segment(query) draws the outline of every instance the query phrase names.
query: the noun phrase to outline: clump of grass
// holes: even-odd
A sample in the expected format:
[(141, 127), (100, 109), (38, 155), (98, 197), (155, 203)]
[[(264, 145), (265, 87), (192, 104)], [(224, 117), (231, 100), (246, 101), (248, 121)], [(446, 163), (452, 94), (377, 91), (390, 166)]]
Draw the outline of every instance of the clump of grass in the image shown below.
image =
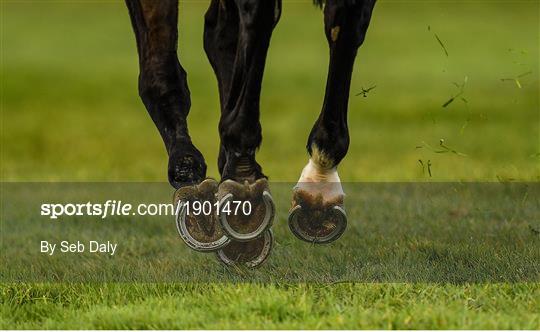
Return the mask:
[(367, 97), (369, 92), (376, 88), (376, 85), (374, 85), (366, 89), (362, 87), (361, 90), (362, 88), (361, 92), (358, 93), (354, 96), (358, 96), (362, 95), (365, 99)]
[(520, 79), (528, 75), (532, 74), (532, 71), (528, 71), (528, 72), (523, 73), (512, 78), (502, 78), (501, 81), (504, 82), (510, 81), (515, 83), (518, 88), (521, 89), (522, 89), (522, 84), (520, 81)]
[(467, 155), (452, 148), (451, 148), (445, 144), (445, 140), (446, 139), (442, 138), (439, 141), (439, 147), (437, 148), (434, 147), (424, 141), (422, 141), (422, 145), (416, 147), (417, 149), (426, 148), (435, 153), (441, 154), (444, 153), (450, 153), (463, 157), (467, 157)]
[(512, 182), (516, 181), (516, 179), (512, 177), (509, 177), (502, 175), (497, 174), (496, 176), (497, 180), (501, 183), (505, 183)]
[(424, 163), (420, 158), (418, 161), (422, 167), (422, 173), (425, 174), (426, 168), (430, 178), (431, 176), (432, 178), (431, 165), (432, 167), (431, 160), (427, 160), (427, 162), (425, 165)]
[(463, 81), (461, 84), (454, 82), (451, 83), (459, 90), (449, 99), (441, 106), (444, 108), (448, 107), (452, 102), (458, 98), (467, 105), (468, 104), (468, 100), (464, 97), (463, 96), (465, 92), (465, 87), (468, 81), (468, 76), (465, 76)]
[(464, 95), (465, 93), (465, 88), (468, 81), (468, 76), (465, 76), (463, 81), (462, 83), (452, 82), (453, 85), (457, 88), (457, 92), (450, 97), (442, 106), (442, 108), (446, 108), (456, 100), (460, 100), (465, 106), (465, 107), (467, 114), (467, 118), (465, 122), (462, 126), (460, 132), (462, 135), (465, 129), (468, 125), (470, 121), (469, 108), (469, 104), (468, 99), (466, 99)]
[[(434, 35), (439, 45), (440, 45), (444, 52), (447, 58), (449, 55), (448, 51), (445, 45), (442, 41), (440, 37), (436, 34), (438, 33), (433, 32)], [(431, 31), (431, 26), (428, 25), (428, 31)]]

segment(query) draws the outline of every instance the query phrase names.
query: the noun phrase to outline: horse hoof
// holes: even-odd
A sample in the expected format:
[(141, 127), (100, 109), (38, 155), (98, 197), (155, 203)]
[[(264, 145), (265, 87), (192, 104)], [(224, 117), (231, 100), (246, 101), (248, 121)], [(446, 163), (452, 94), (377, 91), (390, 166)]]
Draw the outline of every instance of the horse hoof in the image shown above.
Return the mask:
[(251, 184), (247, 183), (241, 184), (231, 180), (227, 180), (220, 184), (218, 192), (219, 206), (219, 220), (223, 230), (228, 237), (238, 242), (243, 242), (250, 241), (259, 237), (271, 227), (275, 213), (275, 207), (268, 187), (268, 183), (266, 179), (260, 179)]
[(223, 248), (216, 252), (217, 258), (226, 265), (231, 266), (243, 266), (249, 268), (256, 268), (266, 261), (270, 254), (273, 247), (274, 238), (273, 235), (272, 230), (269, 229), (262, 234), (262, 236), (246, 242), (232, 241)]
[(296, 237), (307, 242), (319, 244), (323, 244), (332, 242), (336, 240), (345, 232), (347, 225), (347, 216), (343, 206), (343, 198), (342, 196), (335, 200), (325, 202), (320, 195), (315, 197), (306, 191), (299, 190), (294, 193), (293, 207), (290, 211), (288, 219), (289, 228)]
[(176, 209), (176, 225), (180, 236), (187, 246), (197, 251), (205, 252), (216, 251), (222, 248), (231, 241), (224, 233), (219, 223), (217, 214), (213, 210), (209, 213), (205, 213), (204, 209), (195, 213), (194, 209), (188, 209), (188, 205), (192, 204), (197, 201), (203, 204), (210, 204), (213, 208), (218, 185), (216, 181), (212, 179), (207, 179), (197, 185), (182, 187), (175, 192), (174, 199), (174, 205)]

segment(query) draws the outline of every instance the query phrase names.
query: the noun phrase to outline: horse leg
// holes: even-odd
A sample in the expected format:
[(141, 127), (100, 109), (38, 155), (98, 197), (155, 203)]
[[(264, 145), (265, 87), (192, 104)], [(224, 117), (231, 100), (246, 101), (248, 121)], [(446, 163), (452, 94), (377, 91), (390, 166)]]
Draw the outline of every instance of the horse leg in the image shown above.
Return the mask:
[(133, 28), (136, 38), (140, 69), (139, 82), (139, 94), (145, 106), (161, 135), (169, 156), (168, 171), (168, 178), (171, 185), (178, 189), (174, 196), (174, 203), (178, 209), (176, 219), (178, 231), (188, 246), (198, 251), (215, 251), (227, 244), (229, 240), (222, 232), (216, 215), (187, 215), (186, 206), (196, 201), (214, 203), (217, 189), (217, 181), (209, 179), (205, 180), (206, 174), (206, 164), (200, 151), (193, 145), (188, 132), (187, 119), (190, 107), (190, 96), (185, 71), (178, 60), (177, 47), (178, 0), (126, 0)]
[(346, 154), (349, 146), (349, 135), (347, 121), (348, 100), (353, 67), (358, 49), (363, 42), (368, 28), (375, 0), (327, 0), (324, 9), (324, 17), (325, 33), (330, 51), (330, 59), (324, 100), (321, 112), (310, 133), (307, 144), (307, 150), (310, 156), (309, 162), (303, 170), (294, 191), (293, 206), (289, 218), (289, 225), (293, 233), (302, 240), (315, 243), (327, 243), (335, 240), (343, 234), (347, 223), (343, 203), (344, 194), (337, 171), (337, 167)]
[(234, 0), (239, 18), (236, 46), (236, 50), (229, 77), (228, 90), (222, 100), (222, 113), (219, 125), (219, 129), (225, 158), (222, 173), (222, 180), (230, 179), (239, 182), (247, 181), (252, 182), (265, 177), (260, 166), (255, 160), (255, 153), (262, 141), (261, 128), (259, 120), (259, 105), (262, 80), (268, 47), (273, 29), (279, 18), (281, 4), (279, 0)]
[(185, 71), (178, 60), (177, 47), (178, 0), (165, 0), (161, 1), (147, 0), (126, 0), (137, 44), (140, 71), (139, 78), (139, 94), (147, 110), (160, 133), (166, 148), (169, 157), (168, 168), (168, 179), (171, 185), (175, 188), (198, 183), (206, 177), (206, 166), (204, 158), (200, 152), (193, 144), (189, 135), (186, 121), (190, 108), (190, 94), (187, 83)]
[(226, 234), (233, 240), (229, 245), (218, 252), (218, 257), (227, 264), (241, 263), (253, 267), (263, 262), (270, 252), (273, 237), (269, 229), (273, 218), (274, 208), (266, 179), (259, 164), (255, 161), (255, 153), (262, 140), (259, 118), (259, 103), (264, 65), (272, 31), (279, 18), (281, 7), (281, 0), (213, 0), (205, 16), (205, 26), (204, 43), (207, 55), (217, 77), (221, 107), (221, 117), (219, 127), (221, 143), (218, 166), (223, 179), (218, 192), (221, 207), (233, 200), (249, 201), (254, 213), (246, 216), (220, 214), (220, 221)]
[[(204, 48), (217, 79), (220, 99), (221, 113), (223, 113), (230, 88), (237, 48), (239, 25), (239, 14), (234, 0), (212, 0), (205, 16), (204, 35)], [(222, 175), (226, 160), (224, 147), (221, 141), (218, 159), (218, 170)]]

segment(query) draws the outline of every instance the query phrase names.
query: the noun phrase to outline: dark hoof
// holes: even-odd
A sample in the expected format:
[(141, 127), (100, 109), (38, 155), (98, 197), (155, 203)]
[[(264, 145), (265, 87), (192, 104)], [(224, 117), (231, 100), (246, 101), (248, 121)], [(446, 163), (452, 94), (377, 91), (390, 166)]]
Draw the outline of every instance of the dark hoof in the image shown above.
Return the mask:
[(256, 268), (266, 261), (270, 254), (273, 247), (274, 238), (271, 230), (269, 229), (262, 236), (247, 242), (232, 241), (227, 245), (216, 253), (218, 259), (223, 263), (229, 266), (242, 266), (250, 268)]
[(329, 243), (338, 239), (345, 232), (347, 225), (347, 218), (346, 213), (343, 207), (343, 198), (342, 196), (332, 201), (324, 201), (320, 195), (313, 197), (313, 195), (303, 190), (298, 190), (294, 192), (293, 207), (290, 211), (288, 221), (289, 227), (293, 234), (300, 239), (307, 242), (319, 244)]
[(172, 150), (169, 155), (168, 170), (168, 179), (170, 184), (176, 189), (180, 188), (184, 186), (199, 183), (205, 179), (207, 166), (201, 153), (191, 144), (186, 144), (184, 145), (180, 145)]
[(219, 206), (219, 220), (223, 230), (230, 238), (239, 242), (250, 241), (260, 236), (271, 227), (275, 213), (275, 209), (272, 197), (269, 191), (267, 179), (260, 179), (251, 184), (246, 183), (242, 184), (231, 180), (227, 180), (220, 184), (218, 192)]
[[(223, 232), (213, 205), (216, 200), (215, 195), (217, 191), (218, 185), (216, 181), (212, 179), (208, 179), (197, 185), (183, 187), (177, 190), (174, 196), (174, 205), (177, 210), (176, 221), (177, 230), (185, 243), (192, 249), (203, 252), (215, 251), (220, 249), (227, 245), (230, 241)], [(195, 201), (212, 205), (209, 213), (205, 214), (203, 210), (197, 214), (192, 207)], [(191, 204), (188, 214), (188, 204)]]

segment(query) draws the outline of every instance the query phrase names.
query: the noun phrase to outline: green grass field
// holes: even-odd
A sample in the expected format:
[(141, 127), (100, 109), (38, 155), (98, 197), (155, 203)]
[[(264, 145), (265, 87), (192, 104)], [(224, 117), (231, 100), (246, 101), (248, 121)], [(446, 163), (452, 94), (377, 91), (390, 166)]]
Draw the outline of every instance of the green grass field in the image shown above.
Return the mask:
[[(284, 1), (283, 16), (273, 36), (265, 74), (261, 104), (264, 141), (258, 159), (273, 182), (279, 213), (275, 223), (276, 249), (267, 264), (255, 272), (222, 268), (211, 256), (190, 252), (181, 244), (166, 218), (128, 228), (130, 220), (113, 220), (103, 233), (129, 238), (127, 264), (142, 263), (136, 270), (108, 270), (123, 276), (148, 268), (163, 272), (158, 282), (92, 281), (83, 272), (97, 268), (102, 261), (80, 263), (69, 257), (37, 262), (24, 254), (42, 236), (56, 231), (43, 225), (32, 205), (14, 205), (10, 182), (80, 181), (85, 182), (165, 182), (167, 158), (159, 136), (137, 95), (137, 62), (134, 39), (125, 7), (121, 1), (1, 1), (1, 152), (2, 198), (2, 284), (0, 290), (0, 329), (121, 328), (399, 328), (540, 329), (540, 253), (537, 184), (528, 196), (474, 196), (478, 201), (434, 199), (423, 204), (411, 204), (408, 191), (393, 190), (393, 182), (499, 182), (540, 180), (539, 74), (539, 1), (379, 1), (366, 41), (359, 53), (352, 85), (349, 120), (351, 136), (350, 152), (340, 168), (341, 179), (350, 184), (349, 229), (339, 243), (317, 248), (296, 241), (286, 227), (290, 183), (296, 181), (307, 159), (304, 144), (322, 103), (328, 57), (320, 13), (309, 1)], [(187, 1), (180, 6), (180, 58), (188, 73), (193, 105), (189, 119), (193, 140), (206, 157), (210, 176), (216, 177), (218, 102), (216, 81), (202, 48), (203, 15), (208, 1)], [(43, 282), (66, 265), (80, 268), (81, 282)], [(453, 83), (464, 83), (463, 94), (446, 107), (441, 106), (460, 91)], [(36, 262), (34, 276), (15, 262)], [(376, 88), (365, 98), (355, 94), (375, 84)], [(55, 227), (70, 231), (69, 220)], [(436, 33), (449, 52), (447, 57), (435, 36)], [(179, 280), (166, 280), (172, 270)], [(83, 236), (101, 234), (88, 229)], [(439, 147), (441, 138), (449, 150)], [(386, 187), (371, 182), (389, 182)], [(27, 282), (15, 282), (17, 275)], [(168, 188), (161, 195), (169, 197)]]

